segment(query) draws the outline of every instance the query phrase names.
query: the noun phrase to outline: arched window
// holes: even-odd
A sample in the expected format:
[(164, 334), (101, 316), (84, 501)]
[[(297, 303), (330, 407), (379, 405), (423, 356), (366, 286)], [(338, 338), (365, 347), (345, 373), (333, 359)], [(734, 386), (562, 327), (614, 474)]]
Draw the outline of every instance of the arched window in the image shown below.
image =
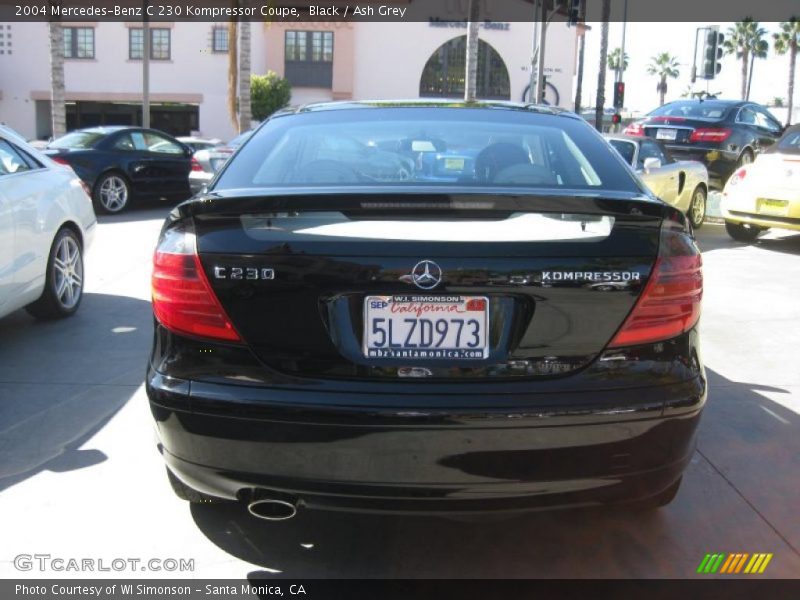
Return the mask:
[[(420, 80), (420, 97), (463, 97), (465, 88), (466, 48), (466, 34), (450, 40), (438, 48), (427, 61)], [(508, 70), (503, 60), (494, 48), (483, 40), (479, 40), (477, 79), (477, 99), (510, 100), (510, 87)]]

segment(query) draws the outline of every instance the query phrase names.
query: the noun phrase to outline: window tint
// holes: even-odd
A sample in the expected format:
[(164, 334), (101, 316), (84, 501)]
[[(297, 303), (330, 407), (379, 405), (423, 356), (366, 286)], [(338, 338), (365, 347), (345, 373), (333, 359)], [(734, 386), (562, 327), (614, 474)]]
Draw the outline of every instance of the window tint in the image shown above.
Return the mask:
[(93, 147), (98, 142), (105, 137), (105, 134), (89, 131), (77, 131), (68, 134), (51, 142), (48, 147), (60, 149), (84, 149)]
[(247, 187), (300, 186), (440, 185), (576, 188), (607, 188), (638, 191), (635, 181), (614, 157), (612, 148), (584, 122), (572, 118), (521, 112), (419, 107), (415, 108), (374, 108), (307, 113), (276, 118), (267, 122), (240, 151), (223, 172), (215, 189)]
[(663, 166), (665, 164), (669, 161), (661, 148), (657, 143), (647, 140), (641, 142), (639, 155), (638, 158), (638, 168), (644, 168), (644, 160), (648, 158), (655, 158), (659, 160)]
[(667, 116), (708, 119), (713, 119), (718, 120), (724, 118), (731, 109), (731, 105), (721, 102), (717, 102), (713, 101), (678, 101), (667, 104), (652, 111), (649, 116)]
[(793, 154), (800, 154), (800, 128), (787, 133), (779, 142), (775, 147), (777, 151)]
[(0, 139), (0, 176), (5, 175), (9, 175), (26, 171), (31, 170), (31, 166), (29, 164), (17, 149), (5, 140)]
[(745, 107), (740, 110), (736, 120), (739, 124), (740, 123), (751, 125), (756, 125), (757, 123), (756, 113), (749, 108)]
[(779, 133), (782, 128), (781, 124), (769, 113), (765, 110), (757, 107), (756, 112), (757, 125), (762, 128), (774, 133)]
[(182, 146), (162, 136), (152, 132), (144, 132), (144, 142), (148, 151), (153, 152), (167, 154), (183, 154), (184, 151)]
[(115, 142), (112, 148), (119, 150), (134, 150), (135, 148), (132, 140), (130, 134), (124, 133), (126, 134), (121, 134)]
[(618, 152), (629, 165), (633, 166), (634, 157), (635, 157), (636, 144), (632, 142), (615, 139), (610, 139), (609, 142), (614, 149)]

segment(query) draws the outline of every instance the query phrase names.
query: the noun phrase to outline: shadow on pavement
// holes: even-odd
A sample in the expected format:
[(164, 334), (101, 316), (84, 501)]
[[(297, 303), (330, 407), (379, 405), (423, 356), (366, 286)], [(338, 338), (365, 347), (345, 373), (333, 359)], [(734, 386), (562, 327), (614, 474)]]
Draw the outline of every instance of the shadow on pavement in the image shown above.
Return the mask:
[(120, 214), (109, 214), (97, 213), (98, 223), (103, 224), (128, 223), (151, 220), (164, 220), (169, 213), (179, 202), (173, 202), (148, 201), (138, 203)]
[(79, 448), (100, 430), (130, 398), (141, 384), (152, 335), (151, 310), (148, 302), (131, 297), (86, 293), (78, 312), (66, 320), (39, 322), (20, 310), (0, 321), (0, 456), (0, 491), (18, 483), (43, 470), (63, 472), (84, 468), (105, 461), (107, 457), (98, 450)]
[[(800, 548), (800, 533), (792, 508), (800, 491), (800, 482), (796, 476), (800, 454), (799, 415), (757, 393), (764, 387), (729, 381), (710, 371), (710, 398), (701, 425), (699, 445), (675, 502), (655, 512), (641, 512), (625, 506), (533, 513), (496, 522), (462, 522), (430, 517), (366, 515), (303, 510), (291, 521), (270, 523), (253, 519), (241, 504), (193, 505), (190, 512), (201, 532), (226, 552), (264, 569), (246, 574), (250, 577), (455, 577), (692, 577), (706, 551), (775, 551), (771, 576), (797, 576), (800, 558), (774, 530), (786, 531), (789, 542)], [(781, 388), (767, 388), (771, 393), (785, 393)]]

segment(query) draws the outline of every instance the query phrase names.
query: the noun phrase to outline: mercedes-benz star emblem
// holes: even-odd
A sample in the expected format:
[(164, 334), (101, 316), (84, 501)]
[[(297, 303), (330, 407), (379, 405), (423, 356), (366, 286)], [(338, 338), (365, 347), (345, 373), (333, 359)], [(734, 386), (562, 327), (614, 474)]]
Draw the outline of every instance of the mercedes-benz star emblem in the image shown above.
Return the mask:
[(427, 290), (435, 288), (442, 281), (442, 270), (435, 262), (428, 260), (423, 260), (416, 264), (412, 270), (411, 277), (414, 284), (419, 288)]

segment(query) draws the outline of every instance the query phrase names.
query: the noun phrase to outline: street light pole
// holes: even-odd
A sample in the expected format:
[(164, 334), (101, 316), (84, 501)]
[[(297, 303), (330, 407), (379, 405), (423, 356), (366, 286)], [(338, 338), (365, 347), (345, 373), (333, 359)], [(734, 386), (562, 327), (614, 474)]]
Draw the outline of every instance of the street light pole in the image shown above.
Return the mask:
[(142, 98), (142, 125), (145, 129), (150, 127), (150, 83), (149, 79), (150, 71), (150, 35), (149, 18), (147, 12), (149, 1), (144, 0), (143, 23), (143, 54), (142, 58), (143, 72), (142, 83), (143, 81)]
[(620, 82), (624, 80), (625, 56), (626, 28), (627, 24), (628, 0), (624, 0), (624, 9), (623, 24), (621, 46), (621, 53), (617, 73), (617, 81)]

